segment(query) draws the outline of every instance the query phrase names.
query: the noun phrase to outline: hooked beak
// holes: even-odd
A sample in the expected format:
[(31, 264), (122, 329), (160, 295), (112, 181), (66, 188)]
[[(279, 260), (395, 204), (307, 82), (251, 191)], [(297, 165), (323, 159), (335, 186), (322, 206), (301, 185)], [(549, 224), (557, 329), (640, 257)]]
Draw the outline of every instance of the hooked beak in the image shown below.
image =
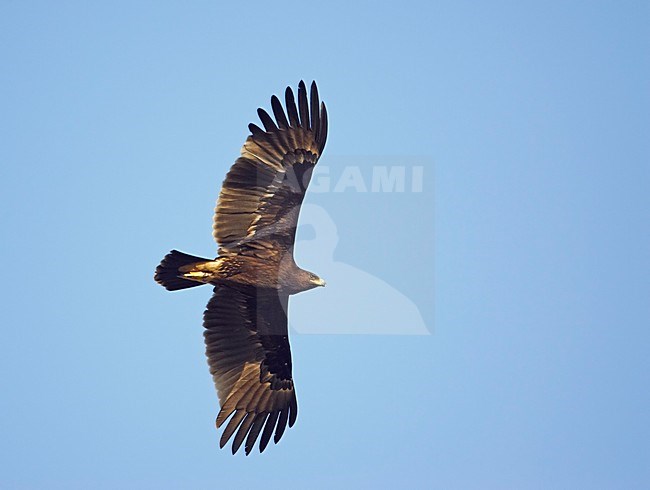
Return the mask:
[(317, 286), (325, 286), (326, 284), (326, 283), (323, 279), (319, 278), (311, 282)]

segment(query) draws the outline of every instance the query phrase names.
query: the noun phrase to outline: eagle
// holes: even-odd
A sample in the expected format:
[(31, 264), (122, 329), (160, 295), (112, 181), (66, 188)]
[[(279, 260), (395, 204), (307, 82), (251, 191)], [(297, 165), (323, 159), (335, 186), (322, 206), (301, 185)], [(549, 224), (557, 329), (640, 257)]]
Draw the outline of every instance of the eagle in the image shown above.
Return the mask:
[(326, 143), (328, 122), (325, 104), (320, 102), (316, 83), (312, 82), (309, 93), (304, 82), (300, 81), (296, 99), (290, 86), (285, 91), (285, 110), (275, 94), (271, 99), (272, 117), (262, 108), (256, 110), (264, 129), (252, 123), (248, 126), (250, 132), (237, 159), (225, 177), (215, 210), (213, 225), (213, 235), (218, 245), (217, 258), (207, 259), (174, 250), (165, 256), (156, 269), (154, 280), (171, 292), (210, 283), (214, 289), (203, 316), (204, 336), (208, 363), (218, 395), (220, 407), (216, 420), (217, 430), (228, 421), (220, 439), (220, 448), (224, 447), (233, 435), (232, 454), (236, 453), (244, 442), (245, 454), (250, 454), (259, 436), (259, 451), (263, 452), (272, 437), (275, 443), (280, 440), (287, 426), (293, 427), (297, 416), (297, 402), (293, 378), (287, 319), (289, 296), (326, 284), (319, 276), (296, 266), (293, 252), (300, 209), (312, 174)]

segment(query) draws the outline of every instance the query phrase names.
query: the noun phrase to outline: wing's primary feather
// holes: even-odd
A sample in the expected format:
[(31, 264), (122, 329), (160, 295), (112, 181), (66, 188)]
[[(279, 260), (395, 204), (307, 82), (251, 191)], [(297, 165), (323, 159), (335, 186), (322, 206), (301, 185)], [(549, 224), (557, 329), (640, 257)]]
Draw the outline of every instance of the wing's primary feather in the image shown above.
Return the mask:
[(310, 99), (311, 121), (311, 129), (315, 132), (315, 136), (318, 141), (319, 138), (320, 123), (319, 104), (319, 98), (317, 89), (316, 84), (312, 82), (310, 90)]
[(241, 154), (226, 176), (215, 212), (213, 234), (220, 247), (220, 254), (237, 253), (265, 258), (281, 250), (292, 250), (300, 208), (314, 168), (324, 148), (327, 135), (327, 116), (324, 103), (320, 103), (315, 82), (311, 84), (309, 104), (305, 84), (301, 81), (299, 85), (297, 107), (292, 89), (288, 87), (285, 93), (286, 115), (278, 98), (273, 96), (271, 100), (272, 111), (276, 121), (264, 109), (259, 109), (258, 113), (264, 129), (254, 124), (248, 125), (251, 133), (241, 150)]
[(222, 448), (235, 433), (232, 449), (234, 454), (245, 440), (245, 453), (249, 454), (261, 432), (260, 451), (265, 449), (274, 430), (276, 444), (283, 434), (287, 420), (292, 427), (297, 413), (297, 404), (292, 376), (291, 354), (288, 340), (287, 319), (288, 296), (279, 294), (278, 291), (245, 286), (234, 286), (218, 285), (204, 313), (206, 352), (211, 373), (217, 389), (221, 408), (216, 420), (217, 429), (230, 418), (219, 442)]
[(272, 108), (275, 117), (278, 123), (278, 126), (282, 129), (286, 129), (289, 127), (289, 123), (287, 119), (283, 109), (281, 103), (277, 97), (277, 96), (273, 95), (271, 100)]
[(300, 114), (301, 123), (301, 127), (308, 130), (310, 129), (310, 123), (309, 108), (307, 100), (307, 94), (306, 87), (304, 81), (300, 81), (299, 85), (298, 96), (298, 102)]

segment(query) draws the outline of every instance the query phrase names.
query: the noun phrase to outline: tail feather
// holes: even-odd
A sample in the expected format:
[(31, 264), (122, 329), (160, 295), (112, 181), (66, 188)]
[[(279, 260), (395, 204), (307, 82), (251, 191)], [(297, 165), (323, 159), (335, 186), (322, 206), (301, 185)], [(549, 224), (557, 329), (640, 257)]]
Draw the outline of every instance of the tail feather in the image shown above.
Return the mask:
[(192, 263), (203, 262), (211, 260), (183, 253), (173, 249), (169, 254), (166, 255), (156, 269), (154, 279), (160, 284), (168, 290), (172, 291), (184, 289), (202, 285), (203, 283), (195, 281), (183, 279), (179, 277), (179, 268)]

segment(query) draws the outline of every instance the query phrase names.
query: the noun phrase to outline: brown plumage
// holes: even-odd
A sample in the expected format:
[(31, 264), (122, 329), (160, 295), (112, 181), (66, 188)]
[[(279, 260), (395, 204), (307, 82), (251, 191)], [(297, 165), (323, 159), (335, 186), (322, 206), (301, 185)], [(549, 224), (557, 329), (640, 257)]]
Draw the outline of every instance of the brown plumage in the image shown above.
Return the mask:
[(297, 417), (297, 402), (293, 384), (287, 320), (289, 296), (325, 284), (316, 274), (298, 268), (292, 256), (300, 208), (314, 168), (324, 148), (327, 134), (327, 112), (324, 104), (320, 103), (315, 82), (311, 86), (309, 101), (305, 83), (300, 81), (297, 106), (291, 88), (287, 88), (285, 94), (286, 114), (277, 96), (270, 99), (274, 119), (263, 109), (257, 110), (264, 129), (252, 124), (248, 125), (251, 131), (237, 159), (225, 178), (215, 212), (213, 234), (219, 246), (218, 256), (211, 260), (174, 251), (170, 252), (156, 269), (155, 280), (169, 290), (178, 290), (209, 283), (216, 287), (204, 314), (206, 352), (221, 408), (216, 420), (217, 429), (228, 421), (219, 441), (222, 448), (233, 435), (233, 455), (244, 443), (246, 455), (250, 452), (261, 433), (259, 448), (263, 452), (272, 437), (277, 444), (288, 424), (291, 428)]

